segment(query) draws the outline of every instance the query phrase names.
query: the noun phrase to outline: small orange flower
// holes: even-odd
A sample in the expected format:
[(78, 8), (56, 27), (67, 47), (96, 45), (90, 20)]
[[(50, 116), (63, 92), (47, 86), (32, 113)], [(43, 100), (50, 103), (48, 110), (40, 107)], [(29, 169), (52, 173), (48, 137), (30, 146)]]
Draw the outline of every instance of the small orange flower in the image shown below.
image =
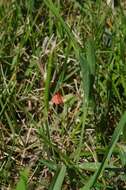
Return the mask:
[(63, 104), (63, 99), (62, 95), (58, 92), (56, 93), (55, 93), (51, 100), (52, 103), (56, 105)]

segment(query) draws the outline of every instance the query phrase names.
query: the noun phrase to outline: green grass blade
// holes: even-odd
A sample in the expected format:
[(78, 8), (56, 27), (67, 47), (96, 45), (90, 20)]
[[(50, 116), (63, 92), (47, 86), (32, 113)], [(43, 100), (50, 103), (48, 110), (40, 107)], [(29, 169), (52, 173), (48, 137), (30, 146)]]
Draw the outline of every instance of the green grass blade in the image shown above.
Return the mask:
[(84, 54), (81, 53), (80, 56), (80, 64), (82, 79), (82, 85), (84, 93), (84, 103), (87, 104), (89, 99), (90, 85), (90, 68), (88, 62), (85, 57)]
[(95, 52), (94, 41), (91, 39), (89, 39), (87, 43), (87, 61), (89, 65), (90, 69), (91, 76), (92, 74), (94, 78), (95, 74), (95, 70), (96, 62)]
[(90, 92), (91, 92), (93, 87), (95, 76), (95, 67), (96, 63), (95, 54), (94, 43), (92, 39), (90, 39), (89, 41), (88, 39), (86, 53), (86, 59), (85, 56), (83, 53), (81, 53), (79, 59), (80, 57), (80, 66), (81, 70), (83, 87), (84, 95), (84, 100), (85, 98), (84, 102), (87, 104), (89, 100), (90, 96)]
[(52, 182), (49, 188), (49, 190), (61, 190), (62, 184), (65, 176), (66, 170), (66, 166), (64, 165), (60, 168), (58, 168), (55, 174)]
[[(12, 120), (11, 122), (11, 118), (9, 116), (8, 112), (6, 110), (4, 111), (5, 117), (11, 130), (11, 132), (14, 138), (15, 134), (15, 130)], [(0, 105), (2, 109), (0, 110), (4, 110), (4, 105), (1, 99), (0, 100)]]
[(28, 169), (26, 169), (22, 172), (21, 173), (21, 174), (19, 182), (17, 183), (16, 190), (27, 190), (27, 187), (28, 175), (29, 172)]
[(74, 161), (75, 159), (78, 163), (79, 159), (81, 150), (83, 144), (83, 140), (85, 125), (87, 115), (88, 107), (89, 100), (90, 86), (90, 70), (89, 65), (87, 61), (84, 56), (84, 54), (80, 54), (80, 64), (82, 81), (82, 85), (84, 93), (83, 106), (83, 113), (82, 117), (83, 117), (81, 132), (79, 145), (76, 151), (76, 155)]
[(91, 190), (92, 184), (95, 179), (95, 178), (97, 174), (97, 170), (90, 178), (88, 182), (87, 181), (86, 185), (83, 185), (85, 186), (79, 189), (81, 190)]
[[(98, 170), (101, 165), (101, 163), (99, 162), (85, 162), (80, 164), (79, 165), (78, 167), (80, 167), (78, 168), (88, 171), (96, 172), (94, 171)], [(123, 168), (119, 168), (113, 165), (108, 165), (110, 164), (106, 165), (106, 169), (105, 167), (106, 170), (116, 171), (121, 169)]]
[[(96, 173), (92, 176), (87, 184), (89, 184), (89, 188), (84, 189), (86, 188), (84, 187), (81, 189), (83, 190), (87, 190), (91, 188), (96, 182), (98, 178), (103, 172), (103, 171), (106, 167), (111, 156), (114, 148), (125, 126), (126, 122), (126, 111), (121, 118), (119, 123), (114, 132), (112, 136), (112, 139), (109, 146), (104, 158), (103, 161), (100, 166)], [(87, 185), (86, 186), (87, 188)]]
[(67, 35), (68, 35), (68, 38), (70, 38), (74, 49), (77, 55), (79, 55), (79, 48), (77, 47), (79, 47), (72, 32), (69, 27), (64, 21), (60, 14), (58, 9), (52, 1), (53, 0), (44, 0), (44, 2), (46, 5), (50, 10), (53, 14), (54, 15), (56, 16), (63, 28), (65, 30)]
[(41, 159), (39, 162), (44, 165), (46, 166), (51, 170), (52, 170), (56, 171), (57, 167), (57, 166), (54, 162), (49, 160)]
[(88, 171), (96, 171), (99, 167), (101, 163), (97, 162), (86, 162), (79, 164), (78, 168), (79, 167), (81, 169)]
[(45, 84), (45, 108), (46, 114), (48, 114), (49, 102), (49, 94), (50, 84), (51, 78), (52, 64), (53, 63), (52, 56), (52, 52), (49, 57), (48, 65), (47, 70), (47, 76)]

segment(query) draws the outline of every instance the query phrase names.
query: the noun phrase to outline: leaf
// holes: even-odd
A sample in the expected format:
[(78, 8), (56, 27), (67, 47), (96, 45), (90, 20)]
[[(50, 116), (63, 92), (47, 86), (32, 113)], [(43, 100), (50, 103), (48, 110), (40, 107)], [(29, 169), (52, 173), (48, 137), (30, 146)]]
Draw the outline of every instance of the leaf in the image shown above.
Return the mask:
[[(99, 169), (99, 168), (101, 164), (100, 162), (85, 162), (80, 164), (77, 166), (81, 169), (88, 171), (93, 171), (91, 172), (95, 171), (94, 172)], [(110, 170), (113, 171), (111, 170), (115, 171), (120, 170), (119, 166), (118, 169), (116, 166), (108, 164), (108, 166), (107, 164), (105, 169), (108, 170)]]
[(49, 101), (49, 94), (50, 88), (51, 76), (52, 68), (53, 58), (52, 53), (49, 55), (49, 59), (47, 69), (47, 76), (45, 84), (45, 91), (44, 95), (45, 99), (45, 111), (47, 112), (44, 112), (48, 115)]
[(84, 102), (87, 103), (89, 99), (90, 84), (90, 70), (87, 60), (85, 58), (84, 54), (80, 53), (80, 61), (81, 73), (82, 77), (81, 75), (82, 79), (82, 83), (84, 94)]
[(93, 87), (95, 79), (95, 73), (96, 61), (95, 52), (94, 43), (93, 39), (89, 39), (87, 42), (87, 47), (86, 52), (87, 62), (89, 66), (89, 72), (90, 82), (89, 97), (91, 100), (93, 97)]
[(83, 118), (81, 131), (80, 140), (78, 147), (76, 151), (76, 155), (74, 160), (79, 161), (80, 154), (83, 142), (84, 131), (85, 127), (86, 120), (88, 108), (89, 100), (90, 99), (93, 86), (95, 77), (95, 53), (94, 49), (93, 40), (90, 39), (87, 43), (86, 55), (86, 57), (84, 53), (80, 53), (79, 58), (80, 65), (81, 71), (82, 85), (84, 93), (83, 106)]
[(49, 190), (61, 190), (61, 188), (65, 175), (66, 171), (66, 167), (64, 164), (62, 167), (58, 168), (53, 178), (53, 180), (49, 188)]
[(78, 167), (84, 170), (89, 171), (96, 171), (99, 167), (101, 163), (97, 162), (86, 162), (79, 164), (79, 166)]
[(49, 160), (41, 159), (39, 162), (43, 164), (43, 165), (47, 167), (51, 170), (52, 170), (56, 171), (57, 167), (57, 166), (53, 161)]
[(92, 184), (97, 174), (97, 170), (90, 178), (89, 181), (85, 184), (87, 185), (83, 185), (85, 186), (79, 189), (81, 190), (91, 190)]
[(21, 171), (19, 182), (17, 183), (16, 190), (27, 190), (27, 186), (28, 176), (29, 170), (27, 167), (22, 173)]
[(94, 76), (95, 76), (95, 72), (96, 60), (95, 54), (94, 41), (91, 39), (90, 38), (87, 42), (87, 52), (86, 50), (87, 54), (86, 52), (87, 56), (87, 61), (89, 65), (90, 70), (90, 74)]
[(89, 190), (93, 187), (100, 175), (102, 175), (102, 174), (108, 163), (108, 161), (109, 161), (112, 154), (114, 148), (119, 138), (119, 137), (121, 134), (125, 125), (126, 125), (126, 111), (122, 116), (119, 123), (114, 132), (112, 136), (112, 139), (109, 146), (104, 158), (101, 164), (98, 169), (94, 174), (92, 177), (91, 175), (91, 177), (87, 183), (83, 188), (80, 189), (82, 190)]
[(83, 88), (85, 96), (85, 101), (89, 101), (89, 98), (91, 98), (91, 94), (93, 87), (93, 86), (95, 79), (95, 72), (96, 60), (95, 56), (94, 41), (91, 39), (90, 39), (87, 41), (86, 56), (82, 53), (80, 55), (80, 64), (82, 76), (83, 86)]
[(71, 38), (71, 40), (74, 50), (78, 56), (79, 50), (78, 52), (78, 47), (79, 47), (75, 39), (75, 37), (72, 32), (70, 28), (66, 23), (61, 16), (59, 12), (59, 10), (52, 1), (53, 0), (44, 0), (44, 2), (46, 5), (50, 10), (55, 17), (57, 17), (57, 18), (64, 30), (65, 30), (67, 35), (70, 40)]

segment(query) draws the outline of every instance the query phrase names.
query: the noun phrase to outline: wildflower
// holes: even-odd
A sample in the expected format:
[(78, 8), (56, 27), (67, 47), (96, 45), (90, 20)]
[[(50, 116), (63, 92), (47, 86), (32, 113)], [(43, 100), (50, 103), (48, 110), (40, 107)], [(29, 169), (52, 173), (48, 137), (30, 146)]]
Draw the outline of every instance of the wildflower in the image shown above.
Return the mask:
[(55, 93), (51, 100), (52, 103), (56, 105), (63, 104), (63, 99), (62, 95), (58, 92), (56, 93)]

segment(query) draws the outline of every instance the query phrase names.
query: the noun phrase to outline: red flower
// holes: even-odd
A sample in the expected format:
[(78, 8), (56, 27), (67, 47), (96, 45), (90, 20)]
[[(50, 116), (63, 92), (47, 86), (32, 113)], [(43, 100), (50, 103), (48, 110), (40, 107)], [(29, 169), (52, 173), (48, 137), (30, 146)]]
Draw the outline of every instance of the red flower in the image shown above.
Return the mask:
[(63, 99), (62, 95), (58, 92), (56, 93), (55, 93), (51, 100), (52, 103), (56, 105), (63, 104)]

